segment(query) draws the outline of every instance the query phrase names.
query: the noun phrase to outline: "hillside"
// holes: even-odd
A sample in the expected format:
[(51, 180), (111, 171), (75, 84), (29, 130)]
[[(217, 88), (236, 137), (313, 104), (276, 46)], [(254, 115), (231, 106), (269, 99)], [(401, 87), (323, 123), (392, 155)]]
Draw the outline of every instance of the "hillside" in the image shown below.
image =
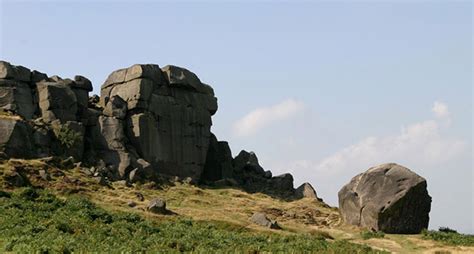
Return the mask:
[[(0, 251), (26, 252), (50, 250), (54, 252), (87, 251), (121, 251), (158, 250), (166, 252), (192, 251), (199, 252), (243, 252), (247, 253), (293, 251), (298, 252), (347, 253), (368, 253), (385, 251), (397, 253), (465, 253), (474, 252), (474, 247), (463, 246), (423, 239), (423, 235), (404, 235), (386, 234), (381, 238), (363, 239), (376, 236), (355, 227), (343, 225), (337, 209), (330, 207), (318, 200), (307, 198), (291, 201), (287, 201), (259, 193), (249, 193), (236, 188), (223, 187), (195, 186), (181, 181), (156, 184), (127, 184), (123, 181), (110, 182), (102, 181), (88, 175), (88, 169), (67, 161), (51, 158), (30, 160), (11, 159), (2, 161), (0, 165), (0, 183), (2, 187), (0, 207)], [(263, 212), (278, 223), (282, 229), (274, 230), (256, 225), (248, 219), (256, 212)], [(166, 200), (169, 213), (164, 216), (147, 211), (148, 202), (157, 196)], [(471, 237), (463, 243), (472, 246), (473, 241)], [(132, 202), (136, 204), (130, 208)]]

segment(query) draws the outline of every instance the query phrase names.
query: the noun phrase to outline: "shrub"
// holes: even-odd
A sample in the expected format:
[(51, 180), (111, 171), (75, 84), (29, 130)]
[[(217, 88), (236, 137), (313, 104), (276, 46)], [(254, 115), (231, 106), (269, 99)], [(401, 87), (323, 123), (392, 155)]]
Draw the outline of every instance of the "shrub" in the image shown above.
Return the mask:
[(61, 125), (57, 131), (56, 135), (61, 145), (68, 149), (78, 142), (82, 142), (82, 134), (71, 129), (67, 126), (65, 125)]
[(457, 233), (457, 231), (446, 227), (443, 227), (438, 230), (440, 231), (423, 230), (422, 233), (422, 238), (425, 239), (437, 241), (445, 243), (451, 245), (474, 246), (474, 235), (470, 235)]
[(360, 233), (361, 237), (365, 240), (367, 240), (373, 238), (384, 238), (385, 234), (383, 232), (379, 231), (372, 231), (366, 230), (361, 232)]
[(439, 231), (441, 232), (450, 233), (458, 233), (457, 231), (448, 227), (439, 227)]
[(0, 190), (0, 199), (1, 197), (10, 198), (11, 196), (11, 194), (7, 192)]

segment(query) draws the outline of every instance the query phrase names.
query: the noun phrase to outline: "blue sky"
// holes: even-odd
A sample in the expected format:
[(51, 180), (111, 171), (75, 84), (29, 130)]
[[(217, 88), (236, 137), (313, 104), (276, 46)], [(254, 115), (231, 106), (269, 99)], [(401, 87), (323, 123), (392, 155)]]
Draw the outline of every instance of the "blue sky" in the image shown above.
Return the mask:
[(228, 140), (235, 155), (242, 149), (255, 151), (264, 167), (277, 173), (292, 172), (298, 185), (306, 180), (315, 187), (319, 195), (332, 205), (337, 205), (337, 191), (356, 174), (382, 162), (398, 162), (427, 178), (429, 191), (433, 198), (430, 227), (449, 226), (464, 232), (474, 233), (473, 218), (472, 94), (472, 5), (470, 1), (418, 1), (398, 3), (389, 1), (287, 2), (178, 2), (122, 2), (8, 1), (2, 0), (1, 5), (0, 55), (2, 59), (50, 74), (69, 78), (80, 73), (94, 82), (94, 93), (99, 93), (100, 86), (111, 71), (138, 63), (176, 64), (192, 70), (205, 82), (213, 86), (219, 101), (219, 110), (213, 119), (213, 132), (222, 140)]

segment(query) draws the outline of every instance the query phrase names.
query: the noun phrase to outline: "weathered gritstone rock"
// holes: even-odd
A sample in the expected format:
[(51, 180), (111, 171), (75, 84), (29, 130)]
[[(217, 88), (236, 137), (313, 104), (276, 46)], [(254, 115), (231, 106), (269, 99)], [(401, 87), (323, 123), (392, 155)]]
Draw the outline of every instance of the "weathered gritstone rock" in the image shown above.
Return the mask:
[(248, 152), (244, 150), (242, 150), (236, 157), (233, 162), (234, 167), (237, 172), (250, 171), (252, 171), (256, 173), (256, 174), (260, 174), (264, 175), (265, 173), (264, 169), (259, 165), (258, 159), (254, 152)]
[(15, 80), (23, 82), (30, 82), (31, 80), (31, 73), (29, 69), (25, 67), (21, 66), (15, 66), (5, 61), (0, 61), (0, 79), (8, 79)]
[(127, 103), (119, 96), (116, 95), (111, 97), (111, 98), (107, 103), (102, 113), (107, 116), (113, 117), (124, 120), (127, 113)]
[(25, 122), (21, 120), (10, 118), (0, 118), (0, 151), (13, 158), (30, 158), (32, 155), (32, 146), (31, 135), (32, 131), (29, 125)]
[[(115, 97), (120, 98), (127, 103), (127, 111), (125, 118), (126, 127), (125, 136), (140, 157), (152, 164), (153, 168), (160, 173), (185, 177), (190, 177), (194, 180), (199, 180), (203, 170), (209, 145), (211, 121), (211, 116), (217, 109), (217, 100), (213, 95), (213, 91), (209, 86), (202, 84), (195, 74), (183, 68), (168, 66), (162, 70), (156, 65), (148, 64), (146, 65), (134, 65), (126, 69), (121, 69), (110, 74), (101, 89), (101, 103), (105, 108), (104, 113), (110, 116), (114, 114)], [(124, 115), (116, 110), (115, 117), (120, 118)]]
[(317, 194), (313, 187), (308, 183), (304, 183), (298, 187), (295, 191), (297, 199), (298, 198), (309, 198), (318, 199)]
[(26, 119), (32, 119), (33, 115), (36, 111), (36, 107), (33, 103), (33, 98), (32, 91), (29, 84), (22, 81), (0, 79), (0, 107), (4, 109), (15, 113), (21, 116)]
[(69, 86), (65, 82), (59, 81), (61, 82), (41, 82), (37, 85), (39, 100), (39, 106), (41, 110), (41, 114), (43, 119), (47, 122), (51, 122), (58, 119), (62, 122), (71, 121), (76, 121), (77, 107), (77, 98), (75, 94)]
[(408, 169), (394, 163), (390, 163), (381, 165), (371, 168), (365, 172), (356, 176), (346, 185), (339, 192), (339, 207), (343, 218), (346, 223), (381, 231), (388, 233), (418, 233), (423, 229), (428, 227), (431, 202), (431, 198), (428, 194), (426, 180)]

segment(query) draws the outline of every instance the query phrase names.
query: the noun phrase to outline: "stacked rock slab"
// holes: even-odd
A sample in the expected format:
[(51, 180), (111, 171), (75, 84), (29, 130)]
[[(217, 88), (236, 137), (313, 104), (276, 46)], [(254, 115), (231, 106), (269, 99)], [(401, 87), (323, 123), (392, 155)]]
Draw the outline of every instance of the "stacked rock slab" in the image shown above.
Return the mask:
[(33, 100), (33, 94), (31, 85), (31, 73), (28, 68), (21, 66), (16, 66), (4, 61), (0, 61), (0, 107), (4, 109), (19, 115), (26, 119), (32, 119), (33, 116), (36, 110)]
[[(203, 170), (209, 145), (211, 121), (211, 117), (217, 110), (217, 100), (211, 87), (202, 83), (195, 74), (183, 68), (168, 65), (161, 70), (158, 65), (149, 64), (145, 65), (134, 65), (128, 68), (118, 70), (109, 75), (101, 89), (101, 105), (107, 109), (113, 107), (110, 103), (114, 103), (114, 96), (120, 97), (127, 104), (127, 110), (123, 120), (117, 115), (104, 116), (100, 121), (111, 123), (104, 125), (103, 133), (110, 132), (111, 127), (117, 135), (115, 139), (122, 139), (120, 149), (130, 153), (127, 144), (131, 145), (135, 151), (137, 156), (149, 162), (158, 173), (184, 177), (190, 177), (194, 180), (199, 180)], [(119, 126), (123, 126), (123, 130), (119, 130)], [(116, 151), (116, 148), (109, 148)]]
[(418, 233), (423, 229), (428, 227), (431, 202), (431, 198), (428, 194), (426, 180), (408, 169), (394, 163), (390, 163), (381, 165), (371, 168), (365, 172), (356, 176), (346, 185), (339, 192), (339, 207), (343, 218), (346, 223), (388, 233)]
[[(88, 92), (92, 90), (92, 84), (86, 77), (76, 76), (75, 80), (63, 79), (57, 76), (49, 77), (45, 74), (38, 71), (31, 71), (27, 68), (22, 66), (16, 66), (4, 61), (0, 61), (0, 108), (3, 112), (0, 118), (0, 128), (2, 132), (2, 140), (0, 140), (0, 150), (10, 157), (28, 158), (33, 157), (42, 157), (55, 154), (56, 155), (72, 156), (77, 160), (81, 160), (84, 148), (84, 142), (85, 128), (83, 122), (87, 121)], [(72, 137), (77, 137), (77, 140), (65, 140)], [(67, 141), (67, 149), (61, 147)]]

